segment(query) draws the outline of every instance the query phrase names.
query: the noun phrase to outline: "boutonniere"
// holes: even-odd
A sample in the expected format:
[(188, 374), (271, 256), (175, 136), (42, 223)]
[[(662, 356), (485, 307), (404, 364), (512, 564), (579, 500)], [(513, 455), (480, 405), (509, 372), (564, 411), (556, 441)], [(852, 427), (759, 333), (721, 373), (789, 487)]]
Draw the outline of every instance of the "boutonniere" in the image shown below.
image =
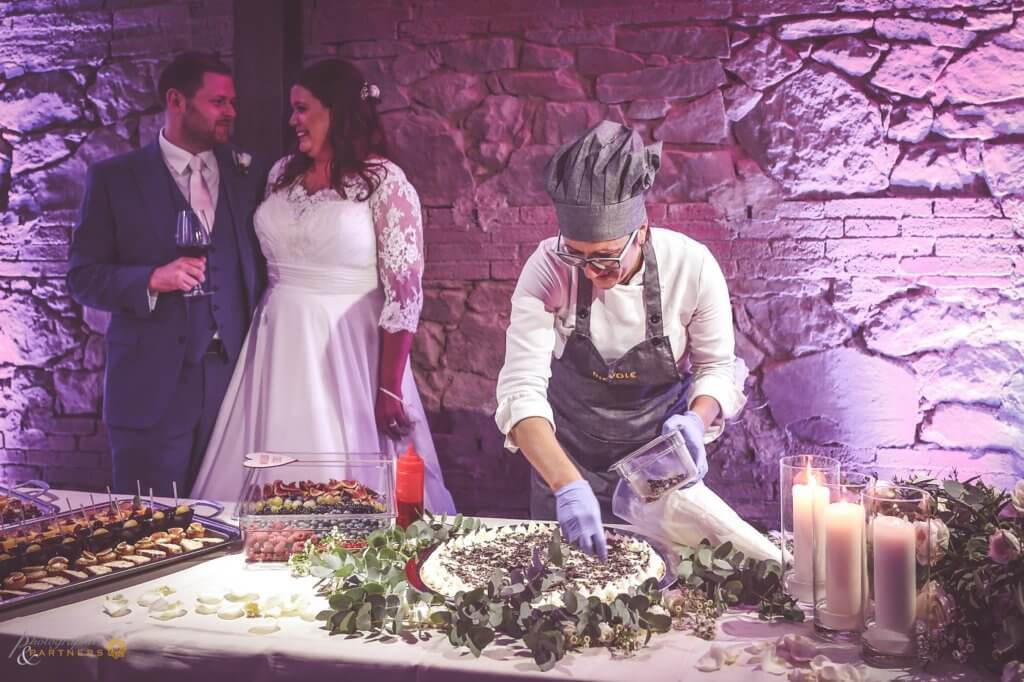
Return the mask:
[(248, 153), (232, 150), (233, 161), (236, 168), (241, 175), (247, 175), (252, 161), (252, 156)]

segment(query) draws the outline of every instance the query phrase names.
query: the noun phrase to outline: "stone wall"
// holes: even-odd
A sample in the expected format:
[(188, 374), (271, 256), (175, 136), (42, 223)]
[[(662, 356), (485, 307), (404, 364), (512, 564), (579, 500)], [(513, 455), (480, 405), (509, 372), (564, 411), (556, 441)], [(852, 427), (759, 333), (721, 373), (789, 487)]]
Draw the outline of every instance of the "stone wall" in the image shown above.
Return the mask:
[(0, 192), (0, 209), (6, 194), (8, 209), (0, 213), (0, 482), (42, 478), (54, 485), (102, 490), (109, 482), (109, 449), (100, 418), (106, 315), (82, 310), (68, 295), (64, 277), (70, 236), (84, 187), (87, 164), (129, 150), (154, 138), (162, 123), (154, 79), (162, 64), (177, 51), (191, 48), (217, 51), (229, 59), (232, 43), (232, 0), (15, 0), (0, 3), (0, 134), (15, 147), (9, 193)]
[[(790, 451), (829, 451), (861, 462), (1012, 477), (1024, 470), (1024, 320), (1021, 239), (1024, 229), (1024, 4), (1017, 0), (691, 0), (637, 3), (626, 0), (382, 0), (346, 2), (304, 1), (306, 58), (340, 55), (355, 60), (379, 87), (397, 159), (412, 178), (426, 207), (426, 301), (413, 361), (449, 484), (464, 512), (524, 515), (528, 470), (521, 457), (506, 455), (491, 416), (511, 293), (520, 268), (539, 240), (557, 230), (539, 173), (554, 148), (604, 117), (620, 120), (665, 143), (666, 158), (648, 208), (655, 223), (685, 232), (710, 246), (731, 281), (739, 355), (749, 368), (748, 407), (711, 451), (709, 483), (752, 519), (774, 523), (778, 456)], [(103, 487), (109, 464), (98, 416), (103, 322), (69, 301), (63, 280), (68, 241), (87, 162), (140, 144), (157, 126), (151, 79), (161, 59), (186, 46), (230, 46), (231, 2), (61, 2), (59, 16), (36, 13), (52, 3), (24, 0), (0, 8), (0, 127), (16, 147), (10, 207), (0, 220), (0, 467), (4, 479), (44, 477), (56, 484)]]
[(525, 513), (527, 468), (521, 457), (505, 454), (491, 417), (511, 294), (519, 269), (539, 240), (557, 231), (541, 182), (541, 168), (554, 149), (603, 117), (623, 121), (666, 145), (664, 165), (649, 197), (652, 220), (709, 244), (730, 279), (739, 354), (749, 368), (747, 408), (713, 449), (709, 483), (752, 519), (776, 523), (777, 459), (789, 451), (824, 451), (885, 468), (994, 473), (1003, 483), (1024, 470), (1024, 326), (1022, 249), (1024, 168), (1024, 3), (986, 0), (720, 0), (635, 3), (627, 0), (455, 0), (349, 3), (306, 0), (307, 59), (337, 55), (352, 59), (381, 87), (394, 153), (419, 190), (426, 209), (427, 293), (413, 360), (449, 483), (462, 509), (512, 515)]

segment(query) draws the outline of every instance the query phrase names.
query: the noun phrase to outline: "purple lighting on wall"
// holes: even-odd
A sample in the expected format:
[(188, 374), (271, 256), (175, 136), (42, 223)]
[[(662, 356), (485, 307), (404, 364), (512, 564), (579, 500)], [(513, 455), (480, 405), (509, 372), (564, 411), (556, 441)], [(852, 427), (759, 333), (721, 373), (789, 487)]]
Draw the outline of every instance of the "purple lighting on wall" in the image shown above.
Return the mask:
[[(822, 452), (884, 467), (980, 474), (1005, 485), (1024, 471), (1024, 13), (1008, 4), (996, 11), (964, 7), (810, 15), (771, 0), (689, 3), (675, 14), (623, 0), (620, 7), (516, 14), (513, 5), (479, 18), (466, 2), (428, 3), (444, 20), (417, 21), (418, 3), (401, 3), (367, 23), (358, 3), (310, 4), (306, 61), (332, 53), (354, 59), (379, 88), (394, 154), (423, 199), (427, 255), (423, 311), (412, 359), (445, 474), (461, 510), (522, 515), (527, 469), (521, 457), (506, 456), (492, 419), (495, 377), (502, 362), (511, 291), (524, 261), (558, 226), (542, 186), (542, 168), (554, 149), (604, 117), (620, 120), (664, 144), (663, 166), (647, 198), (652, 223), (685, 233), (709, 247), (728, 277), (739, 355), (749, 369), (749, 407), (710, 450), (709, 484), (749, 518), (771, 524), (778, 456), (792, 452)], [(100, 412), (106, 317), (73, 304), (64, 286), (68, 243), (88, 164), (153, 140), (161, 120), (153, 84), (160, 64), (176, 50), (192, 47), (230, 52), (235, 19), (229, 3), (209, 6), (223, 16), (185, 16), (171, 0), (101, 13), (62, 8), (48, 18), (10, 10), (0, 30), (0, 232), (0, 479), (44, 478), (58, 485), (103, 489), (110, 466)]]

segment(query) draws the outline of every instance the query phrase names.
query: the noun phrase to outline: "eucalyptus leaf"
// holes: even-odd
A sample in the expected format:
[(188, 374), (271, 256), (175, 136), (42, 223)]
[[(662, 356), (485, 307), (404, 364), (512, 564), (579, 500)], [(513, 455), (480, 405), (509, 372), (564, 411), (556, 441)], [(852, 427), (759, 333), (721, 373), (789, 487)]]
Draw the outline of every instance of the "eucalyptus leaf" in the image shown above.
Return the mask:
[(475, 648), (474, 655), (478, 657), (484, 648), (494, 640), (494, 632), (490, 627), (477, 626), (470, 629), (468, 633), (468, 642), (472, 644), (471, 650)]

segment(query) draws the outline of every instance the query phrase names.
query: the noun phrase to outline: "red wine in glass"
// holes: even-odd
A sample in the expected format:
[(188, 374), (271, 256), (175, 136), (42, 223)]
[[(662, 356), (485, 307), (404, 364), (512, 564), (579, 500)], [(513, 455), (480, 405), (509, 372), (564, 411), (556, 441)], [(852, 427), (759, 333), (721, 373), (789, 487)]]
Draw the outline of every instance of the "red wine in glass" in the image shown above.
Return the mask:
[[(189, 257), (206, 257), (211, 245), (210, 233), (200, 218), (193, 210), (183, 209), (178, 212), (177, 216), (175, 233), (177, 249), (182, 256)], [(203, 283), (199, 283), (191, 290), (182, 294), (187, 297), (192, 297), (206, 295), (213, 293), (211, 289), (204, 289)]]

